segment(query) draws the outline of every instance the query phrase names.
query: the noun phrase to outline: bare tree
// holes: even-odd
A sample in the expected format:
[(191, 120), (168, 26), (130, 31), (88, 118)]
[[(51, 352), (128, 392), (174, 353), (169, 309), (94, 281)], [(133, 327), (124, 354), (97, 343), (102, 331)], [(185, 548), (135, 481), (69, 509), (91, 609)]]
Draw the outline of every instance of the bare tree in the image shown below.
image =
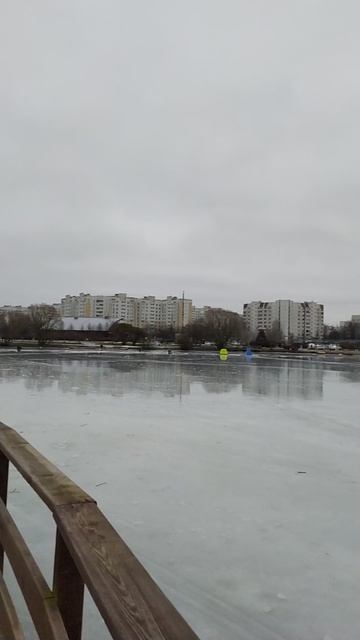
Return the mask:
[(274, 321), (271, 330), (266, 331), (266, 335), (269, 346), (277, 346), (281, 345), (284, 341), (284, 335), (281, 329), (280, 322), (278, 321)]
[(146, 335), (144, 329), (138, 328), (126, 323), (122, 323), (116, 320), (109, 328), (109, 333), (113, 340), (120, 342), (125, 345), (126, 343), (130, 342), (134, 345), (139, 342), (144, 342)]
[(214, 342), (218, 349), (227, 345), (230, 340), (244, 340), (246, 337), (246, 328), (243, 318), (238, 313), (222, 309), (210, 308), (205, 315), (205, 323), (207, 327), (210, 339)]
[(32, 305), (29, 309), (29, 317), (31, 330), (33, 338), (37, 339), (39, 344), (45, 344), (50, 338), (50, 331), (54, 329), (60, 329), (62, 325), (61, 317), (53, 306), (44, 304)]
[(204, 317), (185, 327), (182, 332), (185, 336), (182, 335), (182, 340), (191, 340), (193, 344), (200, 344), (206, 341), (214, 342), (217, 348), (222, 348), (232, 340), (239, 340), (243, 342), (247, 341), (248, 337), (248, 332), (243, 318), (238, 313), (218, 308), (212, 308), (207, 310)]
[(3, 343), (8, 343), (12, 340), (21, 339), (26, 339), (31, 337), (31, 333), (29, 315), (16, 311), (10, 311), (12, 312), (2, 313), (0, 317), (0, 337)]
[(1, 313), (0, 318), (0, 337), (3, 344), (6, 345), (10, 342), (11, 337), (10, 334), (10, 330), (7, 315)]
[[(183, 329), (182, 333), (185, 333), (190, 340), (192, 344), (196, 345), (200, 345), (207, 340), (211, 340), (210, 334), (210, 330), (204, 319), (199, 319), (188, 325)], [(183, 340), (185, 344), (189, 341)]]

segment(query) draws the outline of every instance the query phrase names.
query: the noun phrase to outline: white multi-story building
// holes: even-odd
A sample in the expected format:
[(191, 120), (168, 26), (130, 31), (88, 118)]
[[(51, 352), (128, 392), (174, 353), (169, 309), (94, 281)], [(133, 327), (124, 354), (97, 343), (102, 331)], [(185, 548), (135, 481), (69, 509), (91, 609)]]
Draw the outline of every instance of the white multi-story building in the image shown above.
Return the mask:
[(323, 305), (313, 302), (295, 302), (291, 300), (277, 300), (272, 302), (253, 301), (244, 305), (244, 318), (251, 335), (255, 336), (259, 330), (270, 331), (276, 327), (281, 331), (286, 342), (291, 339), (300, 340), (308, 340), (314, 338), (320, 339), (323, 337), (324, 325), (324, 310)]
[(0, 314), (5, 315), (13, 313), (20, 313), (24, 314), (29, 313), (29, 307), (25, 307), (20, 305), (13, 306), (15, 305), (4, 305), (0, 307)]
[(206, 312), (212, 308), (209, 306), (199, 307), (193, 306), (192, 309), (192, 322), (194, 322), (205, 319), (206, 313)]
[(142, 298), (129, 297), (126, 293), (118, 293), (111, 296), (104, 296), (81, 293), (77, 296), (66, 295), (61, 301), (61, 316), (71, 318), (105, 318), (111, 320), (119, 320), (137, 327), (157, 328), (171, 326), (178, 330), (190, 323), (192, 319), (192, 300), (170, 296), (164, 299), (158, 299), (153, 296), (146, 296)]
[(41, 307), (48, 307), (54, 310), (57, 315), (61, 315), (61, 305), (57, 303), (53, 304), (40, 303), (40, 304), (31, 305), (31, 306), (11, 305), (6, 305), (0, 306), (0, 315), (6, 315), (14, 313), (23, 314), (30, 314), (32, 306)]

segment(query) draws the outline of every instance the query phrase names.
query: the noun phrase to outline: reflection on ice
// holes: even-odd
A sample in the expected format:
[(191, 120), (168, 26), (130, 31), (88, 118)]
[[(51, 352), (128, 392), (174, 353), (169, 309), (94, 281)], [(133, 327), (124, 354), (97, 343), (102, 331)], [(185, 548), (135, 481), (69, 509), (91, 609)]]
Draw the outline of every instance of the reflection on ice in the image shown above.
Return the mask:
[[(337, 638), (352, 640), (359, 635), (358, 578), (360, 574), (359, 513), (358, 506), (360, 432), (358, 422), (360, 366), (355, 362), (257, 356), (249, 363), (242, 354), (221, 363), (215, 354), (196, 354), (56, 353), (8, 354), (0, 352), (1, 419), (24, 431), (24, 436), (98, 500), (103, 510), (203, 640), (255, 640)], [(16, 473), (11, 482), (16, 492), (9, 495), (10, 508), (16, 509), (19, 525), (27, 531), (51, 579), (54, 535), (46, 535), (45, 518), (36, 511)], [(106, 638), (89, 613), (87, 640)]]
[[(219, 362), (214, 355), (198, 356), (178, 356), (170, 358), (166, 356), (114, 355), (100, 358), (95, 356), (45, 355), (28, 357), (24, 354), (21, 359), (17, 356), (5, 356), (1, 358), (0, 369), (0, 381), (16, 378), (22, 379), (26, 388), (38, 391), (55, 386), (64, 393), (75, 393), (83, 395), (94, 393), (121, 396), (130, 393), (150, 394), (157, 391), (167, 396), (185, 396), (190, 394), (195, 385), (200, 385), (208, 393), (227, 393), (237, 389), (245, 394), (253, 394), (283, 398), (321, 398), (323, 393), (323, 379), (328, 368), (335, 365), (301, 360), (262, 358), (247, 362), (243, 357), (230, 357), (226, 363)], [(356, 381), (360, 379), (360, 367), (353, 366), (340, 371), (345, 381)]]

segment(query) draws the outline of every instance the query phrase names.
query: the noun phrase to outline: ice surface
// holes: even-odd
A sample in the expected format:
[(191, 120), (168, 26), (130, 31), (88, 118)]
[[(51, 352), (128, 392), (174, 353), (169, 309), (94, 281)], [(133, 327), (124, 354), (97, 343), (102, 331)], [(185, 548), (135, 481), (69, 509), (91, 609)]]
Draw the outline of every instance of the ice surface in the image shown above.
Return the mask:
[[(1, 420), (17, 428), (35, 446), (96, 498), (100, 507), (203, 640), (324, 640), (354, 640), (360, 633), (359, 593), (360, 589), (359, 431), (360, 365), (356, 362), (262, 358), (248, 362), (241, 356), (231, 356), (227, 362), (218, 362), (216, 355), (110, 354), (21, 353), (0, 355)], [(54, 528), (48, 513), (14, 471), (10, 484), (9, 505), (50, 581), (54, 544)], [(109, 637), (90, 609), (87, 613), (86, 637), (92, 640)]]

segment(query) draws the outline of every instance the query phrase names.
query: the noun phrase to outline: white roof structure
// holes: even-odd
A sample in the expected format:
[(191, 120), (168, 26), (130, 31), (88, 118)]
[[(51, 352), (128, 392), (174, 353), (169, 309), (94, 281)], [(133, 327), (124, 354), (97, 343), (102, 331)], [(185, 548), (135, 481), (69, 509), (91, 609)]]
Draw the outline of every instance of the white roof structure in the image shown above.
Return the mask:
[(95, 330), (100, 328), (101, 325), (101, 330), (107, 330), (116, 319), (95, 318), (83, 317), (74, 318), (72, 317), (63, 317), (62, 320), (63, 325), (63, 329), (86, 330)]

